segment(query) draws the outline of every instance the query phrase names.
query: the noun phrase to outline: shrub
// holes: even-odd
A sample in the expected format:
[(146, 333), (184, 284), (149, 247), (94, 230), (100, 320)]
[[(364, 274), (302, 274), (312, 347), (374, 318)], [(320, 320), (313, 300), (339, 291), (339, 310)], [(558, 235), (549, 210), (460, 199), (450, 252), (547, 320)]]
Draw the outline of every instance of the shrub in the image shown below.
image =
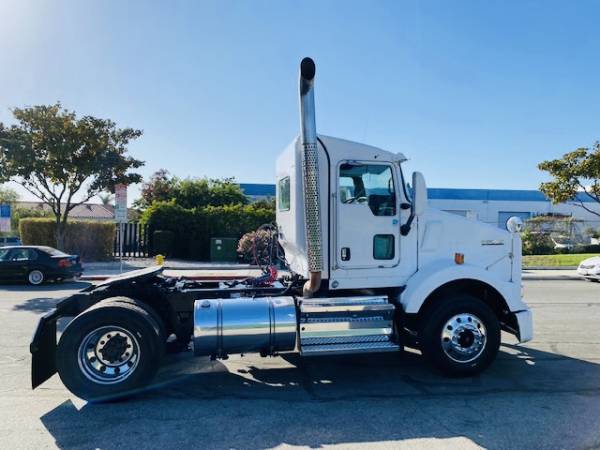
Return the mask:
[(258, 232), (254, 231), (245, 234), (239, 239), (237, 251), (243, 261), (249, 263), (256, 264), (255, 257), (254, 247), (256, 243), (256, 256), (259, 260), (258, 262), (262, 265), (269, 263), (269, 257), (271, 232), (266, 230), (259, 230)]
[(42, 208), (15, 207), (12, 212), (11, 219), (11, 228), (16, 231), (20, 230), (19, 229), (19, 220), (26, 218), (36, 218), (51, 217), (52, 215), (51, 211), (46, 210)]
[(155, 254), (159, 254), (168, 257), (172, 256), (174, 247), (175, 236), (172, 231), (164, 230), (153, 231), (153, 246)]
[[(83, 260), (90, 261), (112, 259), (113, 249), (115, 234), (115, 224), (111, 222), (87, 221), (72, 221), (67, 224), (64, 252), (78, 254)], [(21, 239), (24, 245), (43, 245), (53, 247), (57, 246), (55, 236), (56, 224), (55, 219), (41, 218), (24, 218), (19, 221), (19, 228)]]
[[(275, 217), (274, 209), (251, 205), (206, 206), (201, 208), (186, 209), (172, 202), (156, 202), (142, 214), (142, 223), (148, 224), (151, 230), (170, 231), (174, 233), (173, 256), (183, 258), (190, 258), (208, 260), (210, 255), (210, 239), (214, 237), (231, 237), (239, 239), (243, 234), (257, 229), (260, 225), (273, 222)], [(153, 253), (157, 254), (154, 248)]]
[(531, 255), (550, 254), (554, 252), (554, 245), (548, 234), (537, 232), (532, 232), (527, 230), (522, 233), (522, 250), (524, 255)]
[(596, 244), (589, 244), (591, 245), (586, 245), (576, 246), (574, 250), (575, 253), (600, 253), (600, 245)]

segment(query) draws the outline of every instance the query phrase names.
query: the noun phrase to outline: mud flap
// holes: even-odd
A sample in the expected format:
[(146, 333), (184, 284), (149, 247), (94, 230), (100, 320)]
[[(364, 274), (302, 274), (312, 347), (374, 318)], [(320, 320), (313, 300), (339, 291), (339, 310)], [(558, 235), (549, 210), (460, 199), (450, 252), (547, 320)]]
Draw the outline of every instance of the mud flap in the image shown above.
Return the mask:
[(56, 367), (55, 363), (56, 357), (56, 348), (57, 342), (56, 337), (57, 329), (56, 324), (58, 317), (57, 310), (53, 310), (41, 318), (39, 322), (32, 341), (30, 345), (30, 351), (32, 355), (31, 374), (32, 388), (34, 389), (56, 373)]
[(44, 315), (39, 321), (30, 346), (30, 351), (32, 355), (31, 374), (32, 388), (34, 389), (47, 380), (56, 373), (57, 321), (60, 317), (75, 316), (85, 309), (90, 306), (90, 297), (88, 293), (79, 293), (58, 302), (56, 308)]

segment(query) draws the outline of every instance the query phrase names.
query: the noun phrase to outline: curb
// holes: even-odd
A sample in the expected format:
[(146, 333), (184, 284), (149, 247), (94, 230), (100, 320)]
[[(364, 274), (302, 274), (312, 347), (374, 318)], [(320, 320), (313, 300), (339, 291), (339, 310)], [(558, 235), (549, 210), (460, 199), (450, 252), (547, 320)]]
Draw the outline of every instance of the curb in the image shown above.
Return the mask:
[(575, 270), (579, 267), (577, 266), (525, 266), (521, 268), (524, 270)]
[(573, 275), (547, 275), (549, 276), (541, 275), (523, 275), (521, 280), (534, 281), (545, 281), (549, 280), (554, 281), (570, 281), (568, 280), (577, 281), (583, 281), (585, 280), (581, 277)]

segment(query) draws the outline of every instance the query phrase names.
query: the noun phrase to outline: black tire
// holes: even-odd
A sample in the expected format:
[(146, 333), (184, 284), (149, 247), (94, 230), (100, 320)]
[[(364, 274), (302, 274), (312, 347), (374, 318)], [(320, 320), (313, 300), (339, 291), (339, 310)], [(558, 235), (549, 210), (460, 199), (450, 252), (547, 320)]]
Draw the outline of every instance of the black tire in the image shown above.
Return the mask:
[[(424, 323), (421, 332), (421, 350), (423, 355), (430, 364), (447, 376), (462, 377), (476, 375), (488, 367), (495, 359), (499, 350), (500, 342), (500, 325), (497, 317), (490, 307), (478, 298), (466, 295), (459, 295), (438, 300), (437, 304), (425, 312)], [(485, 343), (479, 353), (474, 352), (473, 359), (469, 360), (470, 356), (456, 354), (456, 358), (449, 356), (456, 350), (444, 351), (443, 341), (448, 342), (442, 335), (448, 323), (455, 317), (463, 314), (479, 319), (485, 330)], [(457, 361), (458, 358), (464, 358), (464, 361)]]
[[(101, 303), (85, 311), (68, 324), (60, 339), (57, 349), (56, 362), (58, 373), (65, 386), (75, 395), (89, 401), (112, 401), (132, 395), (144, 388), (154, 377), (160, 365), (160, 345), (158, 335), (158, 326), (149, 313), (134, 305), (123, 303)], [(102, 367), (98, 353), (92, 353), (98, 357), (86, 358), (93, 350), (86, 350), (85, 345), (91, 335), (116, 329), (117, 337), (121, 333), (130, 336), (135, 343), (131, 352), (133, 359), (134, 351), (137, 351), (135, 362), (122, 369), (126, 374), (117, 375), (125, 378), (106, 382), (106, 372), (99, 370), (95, 372), (88, 368), (92, 359)]]
[(108, 304), (128, 304), (147, 312), (152, 318), (156, 324), (155, 331), (157, 333), (159, 345), (159, 351), (161, 359), (164, 355), (166, 342), (168, 337), (163, 319), (160, 316), (153, 307), (141, 301), (132, 298), (121, 296), (116, 297), (112, 297), (105, 299), (93, 306), (96, 307)]

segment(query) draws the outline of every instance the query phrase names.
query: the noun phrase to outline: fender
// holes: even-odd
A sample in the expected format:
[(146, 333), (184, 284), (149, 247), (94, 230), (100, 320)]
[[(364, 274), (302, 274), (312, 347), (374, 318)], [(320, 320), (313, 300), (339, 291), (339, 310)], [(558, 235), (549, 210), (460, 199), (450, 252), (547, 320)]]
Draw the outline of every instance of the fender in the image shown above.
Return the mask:
[(504, 299), (511, 312), (527, 310), (527, 306), (521, 299), (521, 288), (520, 284), (499, 279), (496, 274), (480, 267), (468, 264), (457, 265), (452, 260), (438, 260), (419, 269), (412, 277), (407, 280), (406, 289), (402, 292), (400, 301), (406, 313), (418, 313), (421, 307), (429, 295), (440, 286), (453, 281), (464, 279), (478, 280), (491, 286), (497, 290)]

